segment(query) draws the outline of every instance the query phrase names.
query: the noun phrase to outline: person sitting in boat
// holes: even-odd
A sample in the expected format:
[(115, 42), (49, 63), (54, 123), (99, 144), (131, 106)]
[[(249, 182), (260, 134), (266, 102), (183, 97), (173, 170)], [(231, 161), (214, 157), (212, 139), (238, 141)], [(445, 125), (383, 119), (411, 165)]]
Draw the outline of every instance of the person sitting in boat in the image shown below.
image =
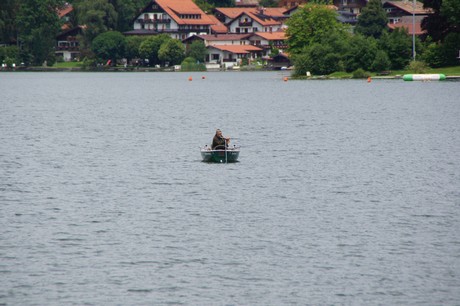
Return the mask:
[(215, 150), (224, 150), (226, 145), (227, 147), (230, 142), (230, 138), (229, 137), (225, 137), (222, 135), (222, 131), (219, 129), (218, 128), (212, 142), (212, 149)]

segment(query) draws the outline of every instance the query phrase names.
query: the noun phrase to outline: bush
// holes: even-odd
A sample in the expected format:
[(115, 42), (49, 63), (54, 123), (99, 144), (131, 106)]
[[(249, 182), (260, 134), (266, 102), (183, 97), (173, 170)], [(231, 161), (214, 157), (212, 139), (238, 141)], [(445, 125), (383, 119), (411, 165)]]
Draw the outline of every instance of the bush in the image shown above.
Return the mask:
[(8, 68), (12, 68), (13, 66), (14, 60), (12, 58), (8, 57), (4, 59), (4, 61), (7, 67)]
[(385, 51), (381, 50), (378, 50), (376, 54), (375, 58), (371, 66), (371, 70), (374, 71), (380, 72), (388, 70), (391, 66), (391, 62), (388, 56)]
[(88, 70), (92, 69), (96, 67), (97, 63), (95, 59), (90, 59), (86, 57), (85, 57), (82, 62), (81, 66), (83, 70)]
[(370, 73), (366, 71), (361, 68), (359, 68), (352, 72), (352, 78), (359, 79), (367, 78), (370, 77)]
[(426, 73), (428, 67), (426, 63), (422, 61), (412, 61), (408, 66), (406, 69), (409, 70), (414, 73)]
[(181, 64), (181, 71), (206, 71), (206, 67), (205, 64), (201, 63), (198, 62), (195, 58), (191, 57), (188, 57), (184, 59), (184, 60)]

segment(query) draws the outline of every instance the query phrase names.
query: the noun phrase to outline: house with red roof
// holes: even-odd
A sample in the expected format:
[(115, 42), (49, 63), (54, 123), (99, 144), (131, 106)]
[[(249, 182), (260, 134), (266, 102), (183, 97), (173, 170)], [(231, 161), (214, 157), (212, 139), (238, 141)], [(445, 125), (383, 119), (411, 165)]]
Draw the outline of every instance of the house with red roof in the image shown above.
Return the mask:
[(64, 6), (58, 9), (57, 13), (62, 23), (61, 31), (56, 37), (55, 55), (62, 58), (65, 61), (69, 61), (77, 59), (80, 57), (80, 47), (77, 38), (78, 35), (82, 34), (83, 26), (73, 26), (71, 22), (71, 16), (74, 10), (71, 4), (66, 3)]
[(144, 7), (134, 20), (133, 30), (123, 33), (126, 35), (156, 35), (164, 33), (169, 35), (173, 38), (182, 40), (192, 35), (201, 34), (210, 34), (212, 25), (219, 27), (213, 19), (204, 12), (191, 0), (152, 0), (149, 4)]
[(224, 24), (227, 26), (230, 33), (244, 33), (267, 32), (274, 32), (285, 28), (284, 22), (288, 19), (289, 15), (286, 14), (287, 9), (283, 8), (267, 8), (245, 7), (235, 7), (231, 8), (215, 8), (215, 16)]
[(424, 18), (433, 12), (429, 9), (423, 9), (423, 3), (415, 1), (415, 8), (413, 1), (402, 1), (388, 1), (383, 4), (383, 8), (386, 12), (388, 16), (389, 23), (400, 23), (402, 16), (408, 16), (412, 17), (413, 15)]
[(281, 51), (287, 49), (287, 37), (284, 31), (279, 31), (275, 32), (257, 32), (253, 34), (248, 38), (251, 44), (262, 48), (266, 51), (266, 55), (269, 55), (271, 49), (274, 48), (281, 50)]
[(208, 53), (206, 61), (210, 63), (215, 63), (219, 64), (226, 69), (241, 65), (243, 59), (247, 59), (249, 62), (258, 58), (262, 58), (263, 49), (252, 45), (210, 45), (206, 48), (208, 49)]
[(414, 2), (402, 1), (388, 1), (383, 4), (384, 9), (387, 13), (389, 22), (388, 25), (389, 30), (392, 31), (398, 28), (405, 28), (410, 35), (424, 36), (426, 33), (421, 27), (422, 20), (430, 14), (432, 14), (432, 10), (423, 8), (423, 3), (416, 1), (414, 7)]

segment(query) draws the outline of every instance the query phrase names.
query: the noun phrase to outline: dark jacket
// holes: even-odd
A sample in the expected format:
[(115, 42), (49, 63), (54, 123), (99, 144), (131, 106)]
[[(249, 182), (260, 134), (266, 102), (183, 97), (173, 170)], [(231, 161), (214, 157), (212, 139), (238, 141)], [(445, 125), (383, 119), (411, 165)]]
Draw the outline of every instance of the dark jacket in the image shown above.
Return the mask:
[(225, 139), (222, 137), (218, 137), (216, 134), (213, 139), (212, 145), (212, 149), (217, 149), (215, 148), (219, 146), (221, 147), (217, 148), (218, 149), (224, 149), (225, 143)]

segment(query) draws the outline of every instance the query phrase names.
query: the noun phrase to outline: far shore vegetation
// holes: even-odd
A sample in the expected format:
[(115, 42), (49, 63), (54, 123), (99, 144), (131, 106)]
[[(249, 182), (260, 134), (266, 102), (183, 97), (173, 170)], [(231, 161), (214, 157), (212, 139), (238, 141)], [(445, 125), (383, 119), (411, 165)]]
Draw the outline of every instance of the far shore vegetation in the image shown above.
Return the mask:
[[(121, 33), (132, 29), (132, 19), (150, 0), (8, 0), (0, 5), (0, 62), (4, 71), (16, 67), (45, 67), (65, 69), (95, 70), (114, 69), (133, 69), (138, 66), (152, 69), (182, 65), (184, 71), (205, 71), (206, 45), (201, 41), (196, 41), (186, 47), (181, 41), (164, 34), (149, 37), (125, 36)], [(422, 0), (424, 7), (433, 12), (421, 22), (426, 35), (414, 38), (405, 28), (388, 31), (388, 18), (380, 0), (370, 0), (363, 9), (354, 28), (339, 22), (336, 11), (331, 9), (329, 0), (310, 0), (287, 20), (287, 50), (279, 50), (272, 46), (271, 54), (275, 55), (282, 51), (287, 53), (293, 65), (292, 77), (303, 78), (308, 75), (341, 78), (365, 78), (371, 76), (393, 76), (408, 73), (443, 73), (447, 75), (460, 75), (460, 11), (460, 0), (446, 0), (442, 1)], [(84, 24), (81, 35), (77, 36), (81, 53), (80, 62), (65, 62), (55, 55), (56, 36), (61, 30), (63, 23), (56, 14), (56, 8), (63, 7), (67, 3), (73, 4), (74, 10), (68, 21), (70, 28)], [(234, 0), (194, 0), (203, 10), (212, 11), (212, 7), (230, 7), (235, 5)], [(256, 70), (265, 68), (266, 63), (250, 62), (243, 58), (240, 70)], [(276, 0), (265, 0), (263, 5), (276, 6)]]

